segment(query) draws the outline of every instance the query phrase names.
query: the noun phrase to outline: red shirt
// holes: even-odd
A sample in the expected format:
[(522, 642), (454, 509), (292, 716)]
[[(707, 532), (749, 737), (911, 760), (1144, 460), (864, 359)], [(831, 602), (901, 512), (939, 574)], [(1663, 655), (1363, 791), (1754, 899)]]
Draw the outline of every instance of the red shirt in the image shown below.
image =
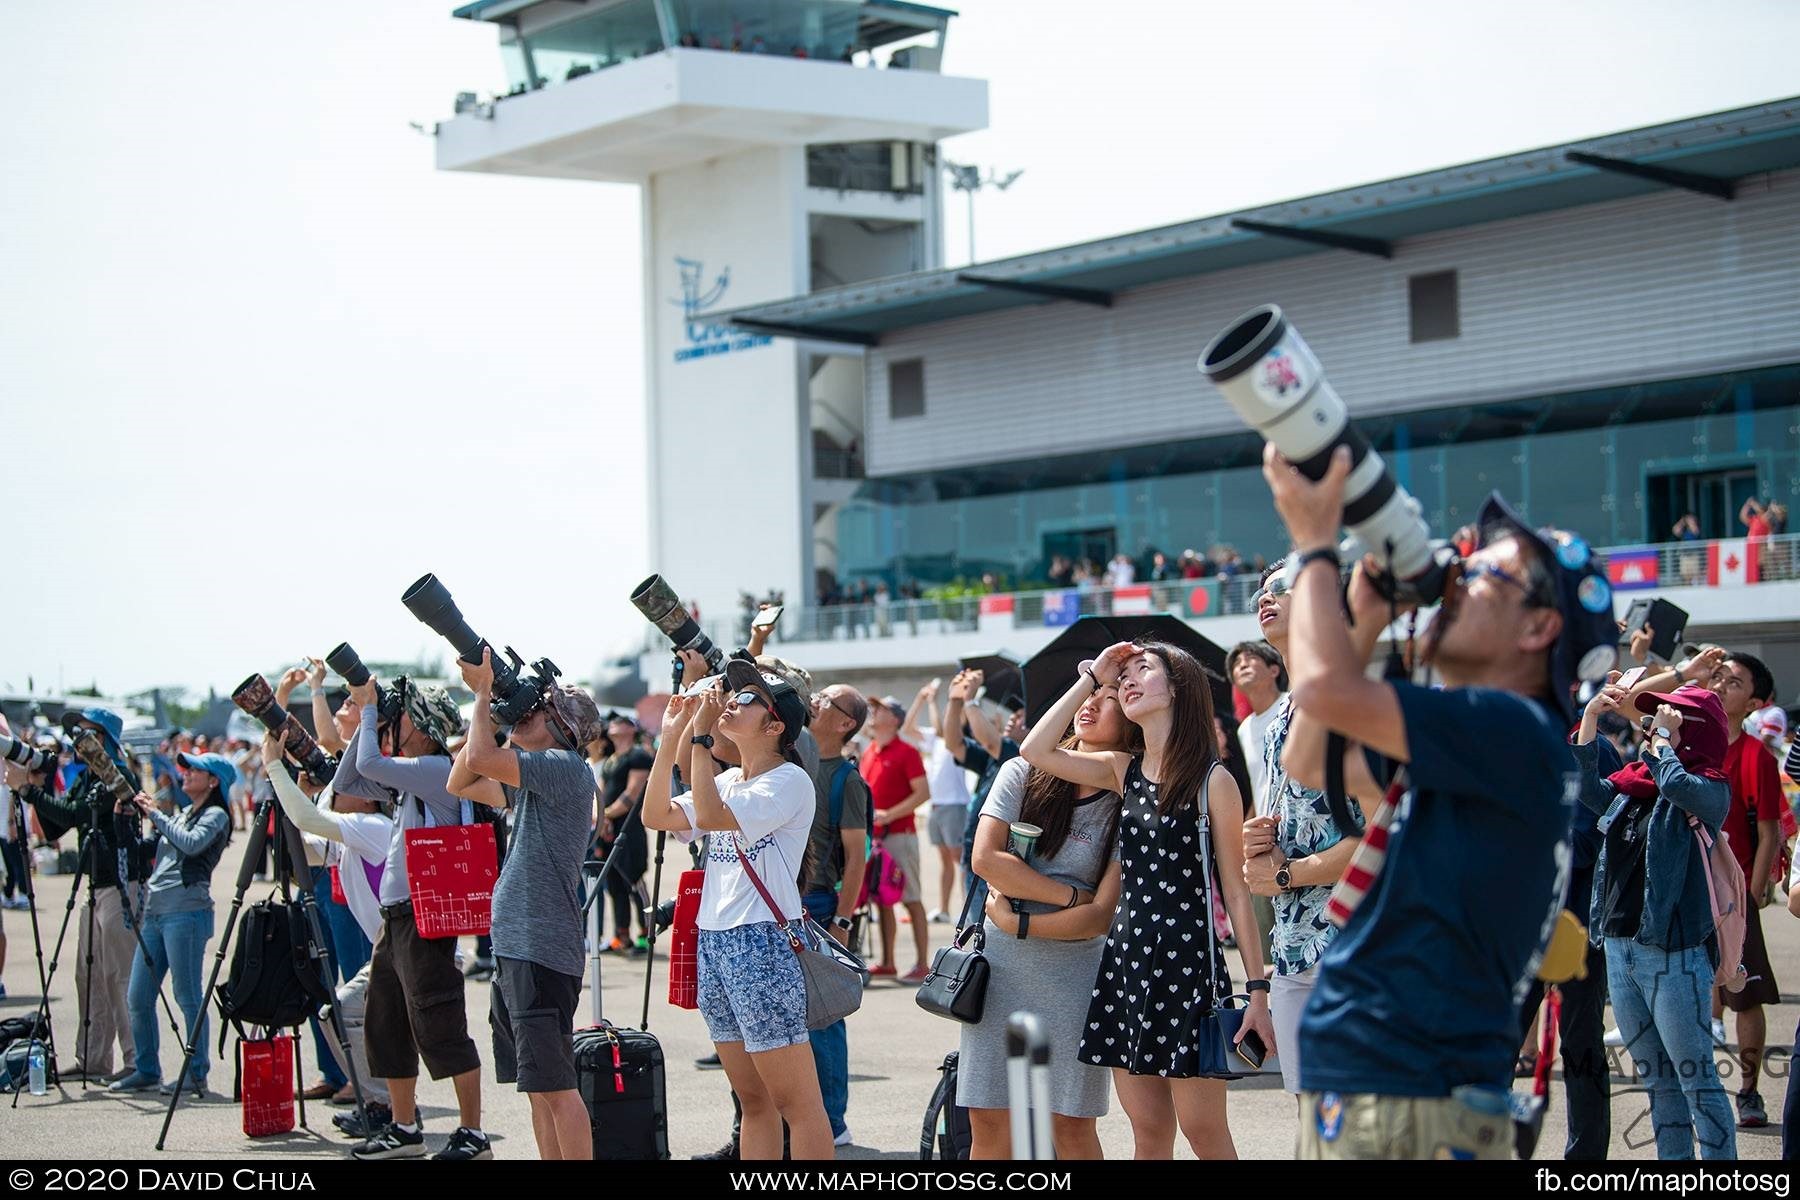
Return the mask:
[[(877, 812), (897, 806), (912, 796), (915, 781), (923, 779), (927, 773), (918, 749), (896, 737), (886, 747), (876, 746), (861, 758), (859, 770), (869, 788), (872, 811)], [(914, 815), (909, 813), (888, 825), (875, 824), (874, 831), (878, 837), (886, 833), (907, 834), (915, 832)]]
[(1752, 812), (1758, 821), (1778, 822), (1785, 802), (1780, 780), (1779, 767), (1774, 757), (1754, 736), (1742, 735), (1728, 747), (1723, 764), (1731, 792), (1731, 802), (1723, 827), (1732, 850), (1746, 877), (1750, 878), (1756, 847), (1755, 834), (1750, 827)]

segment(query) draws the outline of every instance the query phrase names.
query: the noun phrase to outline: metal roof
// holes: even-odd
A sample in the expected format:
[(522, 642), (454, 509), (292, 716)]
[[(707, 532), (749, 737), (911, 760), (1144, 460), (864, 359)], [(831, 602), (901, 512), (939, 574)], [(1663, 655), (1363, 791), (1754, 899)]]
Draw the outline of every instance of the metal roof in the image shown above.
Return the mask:
[[(956, 11), (903, 0), (868, 0), (863, 4), (859, 20), (859, 40), (864, 47), (880, 45), (944, 26), (950, 19), (959, 15)], [(496, 21), (546, 0), (474, 0), (453, 10), (452, 17), (462, 19)]]
[(1730, 201), (1736, 180), (1800, 166), (1800, 96), (1574, 142), (1006, 259), (879, 279), (708, 315), (703, 318), (779, 335), (873, 344), (888, 330), (1057, 300), (1107, 305), (1118, 292), (1173, 279), (1325, 251), (1391, 255), (1394, 244), (1416, 235), (1680, 188)]

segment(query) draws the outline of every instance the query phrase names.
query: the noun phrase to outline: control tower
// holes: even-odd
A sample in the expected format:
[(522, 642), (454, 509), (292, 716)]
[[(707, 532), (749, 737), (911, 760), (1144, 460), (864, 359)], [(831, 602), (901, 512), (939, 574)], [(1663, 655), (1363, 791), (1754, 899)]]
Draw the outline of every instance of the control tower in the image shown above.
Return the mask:
[(941, 266), (940, 139), (986, 127), (987, 83), (939, 73), (951, 10), (889, 0), (483, 0), (455, 10), (455, 17), (495, 24), (512, 91), (489, 101), (465, 94), (437, 133), (439, 169), (637, 183), (642, 197), (649, 564), (711, 619), (734, 610), (740, 591), (782, 590), (790, 603), (812, 603), (835, 568), (836, 510), (862, 483), (863, 375), (859, 347), (786, 328), (760, 330), (705, 320), (707, 313)]

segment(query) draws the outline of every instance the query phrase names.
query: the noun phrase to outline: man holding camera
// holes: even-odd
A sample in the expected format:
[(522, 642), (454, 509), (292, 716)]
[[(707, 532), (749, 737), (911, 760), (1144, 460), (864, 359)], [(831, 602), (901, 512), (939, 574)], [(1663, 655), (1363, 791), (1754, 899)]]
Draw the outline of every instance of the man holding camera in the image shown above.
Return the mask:
[(481, 1127), (480, 1058), (469, 1032), (455, 938), (424, 938), (419, 935), (411, 899), (405, 833), (409, 829), (462, 823), (463, 802), (446, 789), (452, 763), (446, 747), (463, 729), (460, 711), (443, 687), (415, 687), (402, 677), (385, 696), (372, 677), (351, 689), (351, 700), (359, 705), (358, 724), (331, 784), (336, 794), (366, 798), (393, 809), (394, 827), (379, 890), (382, 925), (374, 945), (366, 994), (365, 1043), (371, 1072), (388, 1084), (393, 1122), (352, 1151), (353, 1158), (373, 1160), (424, 1156), (425, 1148), (416, 1102), (417, 1076), (421, 1057), (434, 1079), (452, 1078), (458, 1102), (460, 1126), (434, 1158), (451, 1162), (493, 1157)]
[[(128, 854), (127, 881), (119, 879), (120, 848), (135, 845), (135, 818), (114, 813), (114, 800), (91, 771), (85, 768), (64, 794), (57, 797), (47, 785), (48, 771), (32, 774), (22, 796), (36, 810), (46, 838), (54, 842), (70, 829), (77, 830), (79, 854), (90, 885), (79, 912), (76, 969), (78, 1000), (83, 1027), (77, 1046), (80, 1057), (73, 1072), (64, 1072), (65, 1079), (80, 1076), (94, 1082), (109, 1082), (133, 1073), (136, 1057), (126, 996), (137, 942), (131, 925), (142, 908), (144, 865)], [(137, 777), (121, 744), (123, 720), (108, 709), (91, 707), (81, 710), (71, 729), (87, 729), (99, 734), (108, 755), (128, 778)], [(114, 1072), (112, 1050), (117, 1041), (123, 1069)]]
[(550, 685), (530, 712), (509, 730), (506, 746), (497, 746), (491, 710), (494, 686), (491, 651), (484, 647), (479, 666), (458, 660), (465, 683), (476, 695), (469, 737), (458, 752), (449, 779), (450, 790), (462, 797), (513, 813), (513, 829), (505, 864), (493, 894), (491, 935), (496, 965), (490, 1015), (498, 1081), (515, 1084), (530, 1100), (534, 1133), (543, 1160), (593, 1158), (592, 1122), (578, 1092), (572, 1033), (584, 962), (579, 886), (597, 785), (581, 750), (602, 735), (598, 707), (585, 691), (570, 685)]
[[(1381, 779), (1393, 763), (1405, 770), (1405, 790), (1380, 807), (1330, 906), (1343, 929), (1322, 957), (1319, 978), (1300, 1022), (1302, 1158), (1508, 1158), (1513, 1145), (1508, 1096), (1519, 1038), (1518, 1011), (1562, 906), (1571, 857), (1567, 840), (1578, 781), (1566, 740), (1579, 664), (1615, 641), (1610, 588), (1583, 541), (1556, 531), (1533, 531), (1495, 495), (1481, 512), (1482, 545), (1448, 584), (1424, 651), (1446, 686), (1441, 690), (1367, 677), (1366, 664), (1393, 607), (1375, 590), (1368, 561), (1358, 566), (1349, 591), (1354, 631), (1343, 624), (1336, 547), (1352, 455), (1339, 447), (1319, 483), (1310, 482), (1270, 445), (1263, 470), (1297, 550), (1291, 635), (1294, 709), (1365, 748), (1370, 772)], [(1328, 786), (1323, 756), (1297, 754), (1291, 741), (1284, 765), (1302, 787)]]

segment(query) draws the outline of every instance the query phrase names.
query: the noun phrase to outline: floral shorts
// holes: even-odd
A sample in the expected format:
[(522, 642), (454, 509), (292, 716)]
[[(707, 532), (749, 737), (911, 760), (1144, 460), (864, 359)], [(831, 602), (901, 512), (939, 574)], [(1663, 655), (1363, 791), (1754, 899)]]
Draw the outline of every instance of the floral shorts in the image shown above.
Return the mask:
[(714, 1043), (742, 1042), (746, 1052), (752, 1054), (808, 1042), (805, 981), (796, 957), (782, 928), (771, 920), (720, 931), (700, 930), (698, 944), (698, 1005)]

